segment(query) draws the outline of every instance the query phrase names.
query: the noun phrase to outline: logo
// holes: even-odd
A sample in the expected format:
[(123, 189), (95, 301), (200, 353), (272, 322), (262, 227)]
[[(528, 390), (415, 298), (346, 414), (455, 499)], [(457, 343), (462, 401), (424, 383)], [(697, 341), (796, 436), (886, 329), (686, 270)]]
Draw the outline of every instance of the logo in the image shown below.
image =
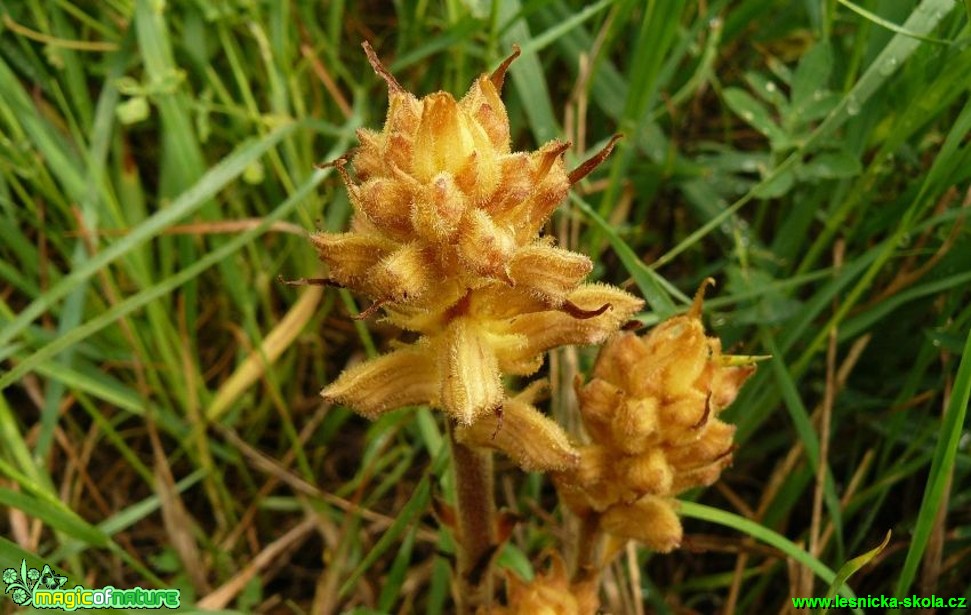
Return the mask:
[(4, 593), (9, 594), (14, 603), (20, 606), (32, 606), (38, 609), (58, 609), (68, 611), (95, 608), (137, 608), (154, 609), (167, 608), (174, 609), (180, 606), (180, 589), (146, 589), (139, 587), (131, 589), (117, 589), (110, 586), (94, 589), (88, 589), (78, 585), (70, 589), (63, 589), (68, 580), (66, 576), (56, 574), (50, 566), (45, 564), (42, 570), (27, 567), (26, 561), (22, 560), (20, 569), (8, 568), (2, 571), (2, 580), (6, 585)]

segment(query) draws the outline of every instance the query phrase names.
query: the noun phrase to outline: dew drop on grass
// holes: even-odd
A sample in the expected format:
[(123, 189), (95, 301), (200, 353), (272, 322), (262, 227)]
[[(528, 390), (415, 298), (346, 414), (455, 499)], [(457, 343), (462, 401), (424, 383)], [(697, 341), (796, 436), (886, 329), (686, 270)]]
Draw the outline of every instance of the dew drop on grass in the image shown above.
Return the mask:
[(822, 100), (825, 96), (825, 92), (822, 90), (818, 89), (813, 92), (813, 93), (812, 97), (814, 101), (818, 101)]
[(743, 160), (740, 166), (742, 171), (747, 172), (754, 172), (758, 170), (758, 164), (756, 160), (749, 158), (744, 160)]
[(847, 113), (851, 116), (857, 116), (860, 112), (860, 104), (857, 98), (852, 95), (847, 98), (846, 105), (846, 109)]
[(899, 62), (896, 57), (892, 56), (884, 61), (881, 65), (879, 69), (880, 74), (884, 76), (888, 76), (892, 74), (897, 67)]
[(766, 91), (770, 93), (773, 93), (777, 91), (777, 87), (775, 83), (771, 81), (769, 81), (765, 86)]
[(754, 114), (751, 112), (745, 111), (742, 115), (744, 120), (751, 122), (754, 118)]

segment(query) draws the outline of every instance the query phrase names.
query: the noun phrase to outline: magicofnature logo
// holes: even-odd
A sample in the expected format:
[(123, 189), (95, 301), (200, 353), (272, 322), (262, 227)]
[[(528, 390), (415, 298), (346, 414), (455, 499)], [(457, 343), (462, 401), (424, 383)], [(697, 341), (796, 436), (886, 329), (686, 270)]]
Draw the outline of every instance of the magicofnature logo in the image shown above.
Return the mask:
[(66, 576), (56, 575), (49, 565), (45, 564), (42, 571), (32, 568), (27, 568), (26, 561), (22, 560), (19, 572), (13, 568), (6, 568), (2, 574), (2, 579), (6, 586), (5, 593), (12, 593), (11, 597), (15, 604), (22, 606), (30, 605), (33, 601), (33, 591), (40, 588), (59, 589), (68, 581)]
[(67, 581), (66, 576), (56, 574), (50, 566), (45, 564), (42, 570), (27, 567), (26, 561), (22, 560), (19, 570), (10, 567), (2, 571), (2, 580), (6, 585), (4, 594), (9, 594), (14, 603), (20, 606), (32, 606), (39, 609), (57, 609), (69, 611), (92, 608), (144, 608), (149, 609), (176, 608), (180, 606), (180, 589), (146, 589), (139, 587), (131, 589), (117, 589), (110, 586), (93, 589), (88, 589), (78, 585), (70, 589), (63, 588)]

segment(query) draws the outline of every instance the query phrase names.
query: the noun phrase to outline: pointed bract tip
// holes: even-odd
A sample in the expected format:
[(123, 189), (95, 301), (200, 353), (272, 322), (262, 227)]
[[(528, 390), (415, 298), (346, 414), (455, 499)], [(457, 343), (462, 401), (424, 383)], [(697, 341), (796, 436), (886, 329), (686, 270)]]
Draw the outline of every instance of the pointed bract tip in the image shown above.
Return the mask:
[(391, 93), (401, 93), (405, 91), (404, 89), (396, 79), (387, 69), (382, 63), (369, 41), (365, 40), (362, 44), (369, 62), (374, 70), (386, 83)]
[(387, 299), (377, 299), (369, 307), (355, 315), (351, 315), (351, 320), (360, 321), (366, 320), (379, 311), (383, 306), (389, 302)]
[(772, 358), (772, 355), (720, 355), (718, 358), (719, 365), (725, 367), (745, 367), (752, 366), (760, 362), (766, 361)]
[(336, 169), (348, 190), (355, 188), (355, 184), (346, 167), (348, 160), (347, 154), (329, 162), (321, 163), (315, 165), (317, 169), (321, 169), (332, 168)]
[(700, 318), (702, 311), (705, 292), (707, 287), (710, 286), (714, 287), (716, 283), (713, 277), (707, 277), (702, 282), (694, 296), (691, 307), (688, 313), (688, 316), (695, 319)]
[(596, 154), (582, 163), (575, 169), (569, 173), (568, 178), (571, 185), (575, 184), (588, 175), (608, 157), (615, 145), (624, 136), (618, 133), (613, 135), (606, 145)]
[(322, 170), (330, 168), (335, 168), (339, 171), (343, 171), (346, 165), (353, 156), (355, 152), (351, 151), (340, 156), (330, 161), (315, 163), (314, 167), (319, 170)]
[(521, 48), (516, 44), (512, 44), (512, 53), (494, 70), (490, 76), (490, 79), (497, 91), (501, 91), (503, 86), (506, 73), (511, 64), (521, 55)]

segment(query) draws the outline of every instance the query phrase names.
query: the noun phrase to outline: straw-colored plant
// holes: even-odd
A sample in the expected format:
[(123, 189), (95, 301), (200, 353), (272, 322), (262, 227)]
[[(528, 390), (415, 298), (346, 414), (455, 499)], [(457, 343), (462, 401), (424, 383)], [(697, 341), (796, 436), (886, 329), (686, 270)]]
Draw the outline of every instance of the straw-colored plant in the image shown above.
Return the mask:
[[(365, 43), (368, 59), (389, 87), (389, 109), (383, 131), (359, 130), (360, 147), (349, 158), (336, 161), (355, 209), (349, 232), (313, 234), (312, 242), (329, 269), (328, 283), (348, 288), (372, 303), (362, 316), (382, 314), (385, 320), (418, 338), (383, 355), (349, 368), (321, 392), (324, 397), (372, 419), (401, 406), (425, 404), (447, 415), (457, 496), (455, 506), (439, 515), (452, 530), (458, 547), (455, 596), (459, 612), (593, 612), (598, 605), (593, 556), (601, 534), (638, 539), (654, 549), (670, 551), (681, 537), (671, 498), (690, 486), (710, 483), (730, 460), (732, 429), (715, 418), (751, 370), (724, 366), (717, 341), (705, 337), (699, 321), (700, 298), (689, 315), (664, 323), (643, 340), (629, 334), (613, 338), (602, 352), (592, 381), (579, 390), (584, 423), (593, 442), (582, 445), (534, 406), (544, 382), (538, 380), (518, 393), (506, 391), (503, 376), (532, 376), (541, 368), (545, 352), (565, 344), (602, 344), (642, 307), (642, 301), (615, 287), (583, 281), (593, 267), (588, 257), (558, 247), (541, 231), (570, 188), (607, 157), (616, 139), (570, 173), (562, 157), (571, 144), (553, 140), (533, 152), (512, 152), (507, 115), (500, 96), (505, 74), (518, 49), (493, 72), (479, 77), (461, 101), (442, 91), (419, 98), (404, 90)], [(526, 470), (553, 472), (563, 500), (583, 521), (585, 545), (569, 571), (558, 554), (553, 556), (551, 572), (528, 585), (510, 578), (507, 608), (494, 601), (490, 564), (500, 539), (493, 494), (492, 448), (504, 452)], [(646, 515), (655, 525), (638, 528), (636, 515)]]

